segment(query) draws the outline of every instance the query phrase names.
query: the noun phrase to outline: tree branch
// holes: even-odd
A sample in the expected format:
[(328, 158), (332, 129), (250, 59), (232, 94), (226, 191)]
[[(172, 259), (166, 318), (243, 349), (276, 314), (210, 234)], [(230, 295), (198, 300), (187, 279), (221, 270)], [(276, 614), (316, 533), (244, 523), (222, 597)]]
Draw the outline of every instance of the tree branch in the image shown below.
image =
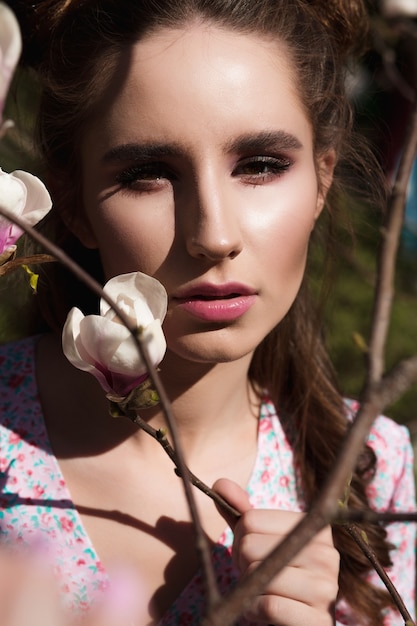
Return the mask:
[(56, 258), (51, 255), (41, 254), (38, 254), (25, 257), (19, 257), (6, 262), (2, 265), (0, 265), (0, 277), (8, 274), (18, 269), (24, 265), (42, 264), (49, 262), (55, 262)]
[(414, 623), (412, 617), (406, 607), (400, 595), (386, 572), (380, 564), (378, 559), (368, 540), (354, 524), (346, 524), (345, 527), (348, 532), (357, 543), (372, 565), (389, 592), (395, 604), (398, 608), (405, 622), (410, 625)]

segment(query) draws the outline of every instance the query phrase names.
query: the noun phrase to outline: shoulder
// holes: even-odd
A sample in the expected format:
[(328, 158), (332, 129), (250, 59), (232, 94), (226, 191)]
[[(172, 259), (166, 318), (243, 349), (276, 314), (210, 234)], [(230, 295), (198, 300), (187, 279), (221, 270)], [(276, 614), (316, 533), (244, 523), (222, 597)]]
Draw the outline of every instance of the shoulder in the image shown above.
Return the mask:
[(0, 383), (4, 384), (11, 379), (17, 370), (23, 375), (29, 371), (32, 371), (36, 343), (39, 336), (32, 336), (12, 342), (0, 345)]
[(31, 389), (35, 380), (34, 367), (34, 360), (35, 348), (37, 337), (31, 337), (0, 345), (0, 405), (23, 393), (25, 389)]
[(369, 434), (368, 443), (373, 450), (377, 459), (375, 476), (368, 487), (368, 496), (373, 507), (379, 510), (391, 510), (410, 511), (415, 509), (414, 466), (414, 455), (407, 428), (398, 424), (386, 417), (380, 416), (375, 421)]
[(402, 456), (408, 452), (411, 445), (409, 432), (406, 427), (398, 424), (391, 419), (385, 416), (377, 417), (372, 426), (368, 438), (368, 443), (378, 457), (386, 457), (386, 453), (393, 457), (393, 462), (397, 461), (397, 465), (400, 465)]
[(0, 410), (1, 422), (3, 426), (20, 423), (21, 419), (27, 421), (36, 411), (38, 400), (34, 362), (35, 348), (38, 337), (34, 336), (6, 344), (0, 345)]
[[(375, 473), (367, 488), (368, 497), (372, 508), (382, 511), (388, 510), (392, 511), (396, 510), (409, 511), (415, 509), (414, 482), (414, 457), (413, 450), (408, 429), (385, 416), (378, 416), (373, 423), (368, 436), (367, 443), (374, 452), (376, 457), (376, 466)], [(359, 406), (357, 402), (347, 400), (347, 406), (349, 419), (353, 419)]]
[[(373, 450), (380, 462), (381, 470), (386, 465), (385, 461), (390, 463), (390, 471), (397, 473), (401, 469), (405, 456), (409, 457), (412, 452), (409, 432), (406, 427), (397, 423), (388, 417), (381, 415), (374, 420), (368, 436), (367, 443)], [(348, 412), (348, 418), (353, 421), (360, 405), (355, 401), (347, 400), (346, 404)]]

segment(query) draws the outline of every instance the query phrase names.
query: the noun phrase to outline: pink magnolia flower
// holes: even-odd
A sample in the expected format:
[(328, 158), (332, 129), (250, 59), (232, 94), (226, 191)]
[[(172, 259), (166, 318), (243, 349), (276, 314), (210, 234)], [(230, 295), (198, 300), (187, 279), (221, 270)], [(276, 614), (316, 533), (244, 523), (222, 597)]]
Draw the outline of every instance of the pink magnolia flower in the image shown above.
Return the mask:
[[(124, 398), (147, 377), (147, 369), (137, 346), (129, 331), (121, 322), (109, 305), (102, 299), (100, 303), (100, 315), (90, 315), (84, 316), (78, 308), (74, 308), (69, 312), (63, 331), (62, 341), (64, 353), (70, 362), (78, 369), (89, 372), (96, 378), (110, 399)], [(135, 272), (114, 277), (105, 284), (104, 291), (111, 296), (133, 324), (142, 329), (142, 338), (146, 345), (153, 364), (158, 365), (165, 354), (166, 344), (161, 325), (167, 311), (167, 295), (165, 289), (157, 280), (139, 272)]]
[(0, 2), (0, 126), (1, 128), (3, 110), (10, 83), (21, 52), (22, 43), (19, 26), (14, 14), (9, 7)]
[[(33, 226), (45, 216), (50, 209), (52, 205), (50, 196), (43, 183), (36, 177), (26, 172), (18, 170), (10, 174), (3, 172), (0, 167), (0, 207), (3, 207), (17, 216), (24, 218), (28, 225)], [(20, 237), (23, 231), (18, 227), (10, 222), (0, 214), (0, 258), (13, 248), (14, 244)]]

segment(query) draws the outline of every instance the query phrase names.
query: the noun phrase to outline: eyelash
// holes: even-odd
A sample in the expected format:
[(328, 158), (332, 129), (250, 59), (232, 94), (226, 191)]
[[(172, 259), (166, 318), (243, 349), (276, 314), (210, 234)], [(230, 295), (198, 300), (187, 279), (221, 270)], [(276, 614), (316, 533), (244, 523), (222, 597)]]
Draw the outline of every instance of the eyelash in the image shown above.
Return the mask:
[[(255, 185), (261, 185), (273, 180), (281, 176), (290, 169), (293, 163), (289, 158), (285, 157), (259, 156), (249, 157), (240, 161), (234, 171), (234, 176), (239, 176), (247, 183)], [(252, 173), (244, 172), (245, 169), (252, 169)], [(268, 171), (264, 171), (267, 167)]]
[(165, 166), (161, 163), (156, 162), (148, 164), (136, 165), (127, 168), (121, 172), (116, 177), (116, 182), (124, 189), (141, 192), (150, 192), (156, 189), (164, 186), (167, 180), (171, 181), (175, 179), (174, 174)]
[[(124, 189), (140, 193), (148, 193), (164, 188), (167, 182), (171, 183), (176, 180), (176, 175), (166, 166), (162, 163), (158, 162), (129, 166), (117, 175), (115, 181)], [(245, 158), (238, 162), (232, 173), (232, 177), (240, 177), (245, 183), (256, 186), (267, 183), (281, 176), (290, 169), (293, 163), (289, 158), (285, 157), (259, 156)]]

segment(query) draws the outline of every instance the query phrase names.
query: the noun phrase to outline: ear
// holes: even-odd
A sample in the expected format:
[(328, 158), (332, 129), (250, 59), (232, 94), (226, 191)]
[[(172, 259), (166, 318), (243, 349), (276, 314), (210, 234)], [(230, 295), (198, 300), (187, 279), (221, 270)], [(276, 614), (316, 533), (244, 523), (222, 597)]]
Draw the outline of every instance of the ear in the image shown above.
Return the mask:
[(336, 163), (336, 153), (334, 149), (330, 149), (318, 158), (317, 165), (317, 173), (319, 186), (315, 216), (316, 220), (319, 216), (324, 206), (328, 191), (332, 183), (334, 170)]

